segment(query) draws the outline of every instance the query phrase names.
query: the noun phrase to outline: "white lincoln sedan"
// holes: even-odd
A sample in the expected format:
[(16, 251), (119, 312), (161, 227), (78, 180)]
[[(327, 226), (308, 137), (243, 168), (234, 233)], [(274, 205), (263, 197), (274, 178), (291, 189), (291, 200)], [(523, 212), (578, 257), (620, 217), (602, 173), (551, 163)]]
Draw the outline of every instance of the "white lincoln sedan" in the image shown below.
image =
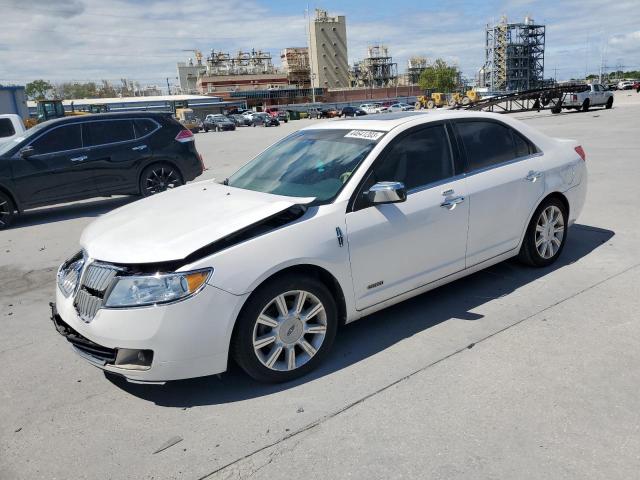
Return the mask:
[(57, 278), (56, 303), (51, 305), (54, 324), (81, 356), (98, 367), (138, 382), (161, 382), (224, 372), (232, 358), (254, 379), (272, 382), (286, 381), (307, 373), (328, 356), (339, 326), (514, 256), (534, 267), (545, 267), (560, 257), (570, 227), (585, 202), (587, 177), (584, 150), (574, 141), (549, 137), (506, 115), (450, 111), (437, 113), (399, 112), (371, 120), (364, 118), (325, 122), (300, 130), (274, 144), (220, 184), (212, 181), (197, 182), (127, 205), (97, 219), (82, 233), (80, 251), (61, 265)]

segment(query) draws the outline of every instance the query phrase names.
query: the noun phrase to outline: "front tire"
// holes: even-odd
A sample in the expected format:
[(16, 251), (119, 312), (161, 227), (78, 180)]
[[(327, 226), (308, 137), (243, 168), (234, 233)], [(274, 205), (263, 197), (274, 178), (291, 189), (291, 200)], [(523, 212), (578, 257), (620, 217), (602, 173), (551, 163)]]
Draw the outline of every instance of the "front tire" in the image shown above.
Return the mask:
[(10, 226), (13, 221), (15, 217), (15, 207), (11, 198), (7, 195), (4, 192), (0, 191), (0, 230), (6, 229)]
[(524, 263), (536, 267), (545, 267), (555, 262), (560, 255), (566, 242), (567, 235), (568, 213), (564, 204), (557, 198), (551, 198), (542, 202), (534, 214), (527, 229), (518, 258)]
[(183, 177), (177, 168), (167, 163), (158, 163), (149, 166), (144, 169), (140, 178), (140, 192), (143, 197), (147, 197), (179, 186), (184, 184)]
[(337, 329), (337, 308), (331, 294), (325, 285), (317, 279), (301, 275), (286, 275), (270, 281), (257, 289), (248, 300), (238, 318), (231, 346), (234, 359), (247, 374), (258, 381), (275, 383), (289, 381), (302, 376), (314, 369), (327, 355), (334, 341)]

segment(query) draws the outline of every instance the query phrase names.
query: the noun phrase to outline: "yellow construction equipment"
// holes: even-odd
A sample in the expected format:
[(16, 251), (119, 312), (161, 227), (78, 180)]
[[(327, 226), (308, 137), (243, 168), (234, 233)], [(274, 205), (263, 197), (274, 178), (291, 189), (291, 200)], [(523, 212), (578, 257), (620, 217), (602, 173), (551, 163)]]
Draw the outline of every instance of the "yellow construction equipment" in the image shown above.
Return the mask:
[(458, 92), (453, 93), (450, 97), (448, 102), (449, 106), (454, 106), (461, 105), (466, 106), (476, 102), (480, 99), (478, 92), (474, 90), (469, 90), (464, 93)]
[(183, 125), (185, 129), (191, 130), (194, 134), (201, 130), (201, 124), (196, 117), (193, 109), (189, 108), (175, 108), (175, 118)]
[(433, 109), (439, 107), (447, 105), (446, 94), (438, 92), (429, 95), (419, 96), (417, 97), (417, 101), (415, 105), (416, 110), (425, 108), (429, 109)]

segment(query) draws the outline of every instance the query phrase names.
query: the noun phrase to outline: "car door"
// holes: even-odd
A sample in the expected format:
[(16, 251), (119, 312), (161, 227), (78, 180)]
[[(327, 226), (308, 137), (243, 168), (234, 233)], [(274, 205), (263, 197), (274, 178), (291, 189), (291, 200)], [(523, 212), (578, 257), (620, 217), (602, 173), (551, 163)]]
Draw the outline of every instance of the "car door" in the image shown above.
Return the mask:
[(544, 190), (544, 182), (539, 151), (532, 143), (510, 127), (499, 121), (483, 120), (457, 120), (455, 124), (459, 139), (466, 156), (467, 189), (469, 198), (469, 227), (466, 266), (472, 266), (517, 248), (519, 244), (530, 215), (542, 197)]
[[(105, 119), (103, 120), (93, 120), (84, 124), (84, 141), (88, 148), (88, 159), (94, 166), (94, 182), (99, 193), (105, 195), (121, 193), (130, 193), (137, 191), (141, 166), (150, 159), (153, 153), (149, 141), (150, 132), (155, 128), (156, 123), (149, 119)], [(139, 126), (134, 128), (134, 122)]]
[[(359, 311), (463, 269), (465, 257), (468, 215), (465, 180), (456, 174), (449, 136), (444, 124), (416, 127), (399, 135), (378, 158), (360, 187), (346, 216), (347, 234), (356, 304)], [(408, 198), (402, 203), (371, 205), (363, 193), (376, 183), (383, 181), (399, 181), (405, 184)]]
[(25, 158), (19, 152), (14, 155), (11, 162), (13, 179), (18, 196), (23, 205), (33, 205), (49, 203), (82, 197), (88, 197), (96, 195), (95, 185), (92, 181), (92, 165), (87, 161), (88, 157), (82, 142), (82, 127), (79, 122), (57, 126), (47, 130), (25, 146), (33, 149), (30, 155)]

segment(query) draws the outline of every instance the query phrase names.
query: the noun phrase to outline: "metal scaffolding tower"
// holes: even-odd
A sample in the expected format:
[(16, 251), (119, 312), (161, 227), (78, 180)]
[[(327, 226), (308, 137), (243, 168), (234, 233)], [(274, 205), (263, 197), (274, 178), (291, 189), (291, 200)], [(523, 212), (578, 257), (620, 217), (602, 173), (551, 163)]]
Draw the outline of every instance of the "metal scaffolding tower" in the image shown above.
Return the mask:
[(354, 65), (351, 73), (353, 86), (382, 87), (395, 86), (398, 78), (397, 69), (397, 63), (394, 63), (392, 57), (388, 55), (388, 48), (383, 45), (374, 45), (368, 47), (368, 56), (364, 59)]
[(508, 91), (521, 91), (542, 87), (544, 78), (544, 64), (545, 26), (537, 24), (529, 17), (525, 17), (524, 23), (507, 23), (507, 18), (503, 16), (499, 25), (487, 26), (486, 33), (485, 64), (483, 68), (484, 82), (491, 92)]
[(238, 51), (235, 56), (231, 56), (229, 53), (212, 50), (210, 55), (207, 60), (208, 75), (241, 75), (258, 74), (275, 73), (276, 69), (272, 63), (271, 53), (253, 49), (249, 52)]

